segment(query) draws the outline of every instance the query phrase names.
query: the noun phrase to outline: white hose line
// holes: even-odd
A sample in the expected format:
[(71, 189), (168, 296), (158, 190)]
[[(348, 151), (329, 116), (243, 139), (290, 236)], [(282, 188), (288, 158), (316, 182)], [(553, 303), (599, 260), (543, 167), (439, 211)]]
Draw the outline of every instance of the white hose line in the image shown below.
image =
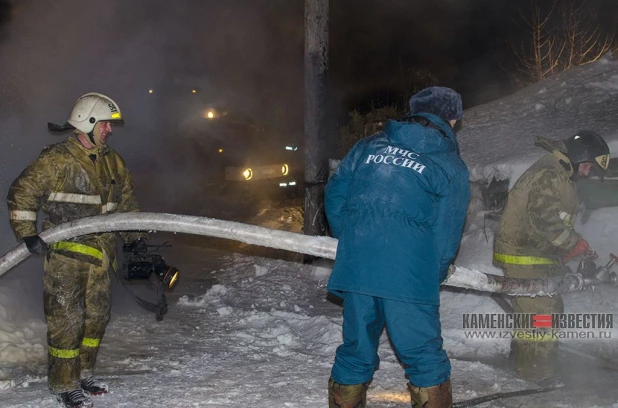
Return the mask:
[[(262, 227), (235, 222), (195, 216), (160, 213), (134, 212), (87, 217), (66, 223), (40, 233), (40, 237), (49, 244), (87, 234), (116, 231), (162, 231), (178, 233), (184, 233), (230, 239), (254, 245), (264, 246), (331, 259), (335, 258), (337, 243), (336, 239), (329, 237), (306, 236), (301, 234), (284, 231), (274, 230)], [(30, 255), (25, 244), (21, 244), (0, 258), (0, 276), (18, 264)]]
[[(119, 231), (160, 231), (191, 234), (235, 240), (248, 244), (280, 249), (335, 260), (338, 241), (334, 238), (322, 236), (311, 236), (241, 223), (204, 217), (162, 213), (132, 212), (88, 217), (66, 223), (40, 233), (40, 237), (49, 244), (79, 236), (96, 233)], [(494, 275), (488, 275), (477, 270), (456, 266), (454, 271), (444, 285), (489, 292), (504, 292), (502, 284), (495, 282)], [(0, 276), (6, 273), (30, 255), (25, 244), (21, 244), (0, 258)], [(539, 295), (538, 291), (531, 295)]]

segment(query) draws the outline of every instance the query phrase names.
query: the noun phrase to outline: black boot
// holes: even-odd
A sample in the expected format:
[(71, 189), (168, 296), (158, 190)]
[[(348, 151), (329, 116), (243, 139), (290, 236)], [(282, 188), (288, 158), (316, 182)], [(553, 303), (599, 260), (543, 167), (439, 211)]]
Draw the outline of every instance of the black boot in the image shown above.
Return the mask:
[(57, 396), (59, 402), (63, 403), (65, 407), (70, 408), (92, 408), (93, 404), (92, 400), (86, 395), (85, 395), (83, 390), (79, 389), (66, 392), (58, 393)]
[(91, 395), (100, 395), (108, 393), (108, 388), (107, 384), (102, 383), (98, 381), (92, 376), (80, 381), (82, 390)]

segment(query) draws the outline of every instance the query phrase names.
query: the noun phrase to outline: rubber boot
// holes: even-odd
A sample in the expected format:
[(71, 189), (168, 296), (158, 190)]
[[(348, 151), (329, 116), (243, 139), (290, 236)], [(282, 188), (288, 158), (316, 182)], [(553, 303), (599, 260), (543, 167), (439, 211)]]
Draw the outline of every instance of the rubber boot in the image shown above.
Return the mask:
[(442, 383), (434, 386), (422, 388), (421, 387), (417, 387), (409, 383), (407, 385), (411, 394), (412, 404), (412, 408), (452, 408), (452, 392), (450, 379)]
[(330, 377), (328, 384), (329, 404), (329, 408), (366, 408), (366, 396), (368, 385), (369, 383), (350, 385), (342, 385), (337, 383)]

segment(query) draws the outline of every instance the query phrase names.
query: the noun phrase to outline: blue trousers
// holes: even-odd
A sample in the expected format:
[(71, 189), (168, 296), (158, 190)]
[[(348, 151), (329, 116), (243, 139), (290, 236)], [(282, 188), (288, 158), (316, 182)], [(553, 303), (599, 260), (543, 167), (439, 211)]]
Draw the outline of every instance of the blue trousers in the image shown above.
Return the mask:
[(451, 368), (449, 359), (443, 348), (439, 311), (439, 306), (395, 301), (387, 299), (348, 292), (339, 292), (343, 297), (343, 344), (338, 346), (331, 376), (336, 383), (347, 385), (358, 384), (370, 381), (379, 363), (378, 350), (380, 336), (385, 325), (396, 354), (403, 366), (410, 383), (418, 387), (428, 387), (440, 384), (449, 379)]

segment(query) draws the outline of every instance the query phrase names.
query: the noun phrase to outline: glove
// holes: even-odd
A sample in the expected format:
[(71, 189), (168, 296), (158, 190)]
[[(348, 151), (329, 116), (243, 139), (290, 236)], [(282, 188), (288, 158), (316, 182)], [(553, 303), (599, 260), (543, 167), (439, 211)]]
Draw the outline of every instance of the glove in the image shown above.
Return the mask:
[(37, 234), (33, 236), (29, 236), (22, 238), (27, 247), (28, 251), (32, 254), (36, 255), (40, 255), (44, 254), (49, 251), (49, 247), (47, 243), (41, 239)]
[(587, 241), (583, 238), (579, 238), (574, 248), (568, 253), (564, 256), (562, 260), (564, 264), (568, 263), (571, 259), (588, 253), (591, 251), (594, 252), (590, 247)]

